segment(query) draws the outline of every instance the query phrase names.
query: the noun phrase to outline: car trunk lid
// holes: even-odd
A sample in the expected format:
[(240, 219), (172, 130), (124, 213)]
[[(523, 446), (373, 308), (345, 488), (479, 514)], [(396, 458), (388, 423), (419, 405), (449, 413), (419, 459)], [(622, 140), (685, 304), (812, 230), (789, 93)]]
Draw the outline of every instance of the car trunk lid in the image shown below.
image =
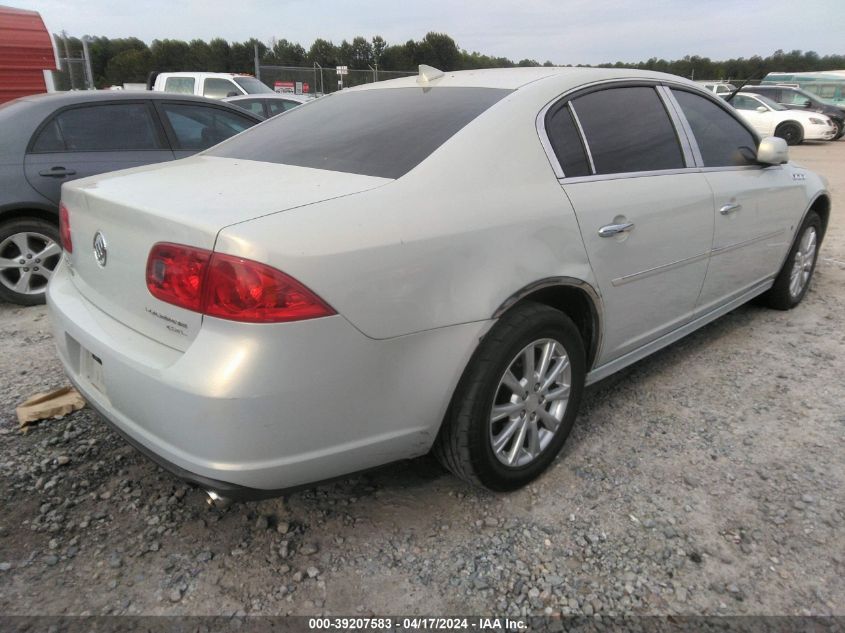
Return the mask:
[[(200, 156), (164, 165), (155, 165), (71, 182), (63, 188), (62, 199), (69, 212), (73, 251), (69, 257), (75, 285), (81, 293), (99, 309), (131, 328), (155, 340), (183, 351), (198, 334), (203, 315), (157, 300), (148, 290), (146, 284), (146, 263), (151, 247), (158, 242), (172, 242), (213, 251), (218, 232), (224, 227), (273, 213), (371, 189), (391, 181), (387, 179), (307, 168), (245, 160)], [(96, 257), (95, 240), (105, 243), (105, 259)]]

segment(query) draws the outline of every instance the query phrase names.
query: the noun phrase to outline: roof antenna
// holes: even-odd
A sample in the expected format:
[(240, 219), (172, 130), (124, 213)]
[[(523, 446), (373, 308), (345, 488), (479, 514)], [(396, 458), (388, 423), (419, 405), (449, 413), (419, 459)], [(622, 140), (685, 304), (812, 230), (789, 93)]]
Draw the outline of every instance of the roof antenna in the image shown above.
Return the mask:
[(444, 72), (429, 65), (421, 64), (419, 67), (419, 75), (417, 79), (417, 83), (427, 83), (430, 81), (440, 78), (444, 76)]

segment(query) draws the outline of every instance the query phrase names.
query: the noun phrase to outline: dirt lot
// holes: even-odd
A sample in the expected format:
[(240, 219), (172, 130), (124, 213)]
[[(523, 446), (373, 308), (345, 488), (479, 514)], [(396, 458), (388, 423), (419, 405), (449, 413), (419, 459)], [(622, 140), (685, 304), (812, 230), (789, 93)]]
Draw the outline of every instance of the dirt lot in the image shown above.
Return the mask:
[(845, 206), (845, 141), (792, 148), (793, 159), (827, 175), (837, 202), (811, 290), (801, 307), (786, 314), (748, 304), (675, 345), (588, 390), (575, 431), (552, 469), (527, 490), (499, 496), (465, 486), (427, 458), (267, 502), (242, 504), (223, 511), (208, 509), (203, 494), (180, 483), (127, 446), (88, 410), (38, 426), (24, 436), (18, 431), (13, 408), (33, 392), (66, 384), (52, 345), (44, 308), (0, 307), (0, 614), (441, 614), (445, 613), (518, 614), (845, 614)]

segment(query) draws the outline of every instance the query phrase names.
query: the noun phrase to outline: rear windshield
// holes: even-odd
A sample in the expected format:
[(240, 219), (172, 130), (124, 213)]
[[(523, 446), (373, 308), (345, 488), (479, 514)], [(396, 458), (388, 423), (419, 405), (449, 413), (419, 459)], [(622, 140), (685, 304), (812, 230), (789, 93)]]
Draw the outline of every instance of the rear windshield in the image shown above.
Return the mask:
[(343, 92), (317, 99), (303, 106), (295, 108), (206, 152), (207, 155), (277, 163), (388, 178), (398, 178), (412, 169), (463, 127), (510, 92), (502, 89), (457, 87), (429, 88), (411, 87)]
[(234, 81), (244, 89), (249, 94), (260, 94), (269, 93), (273, 95), (274, 91), (260, 81), (253, 77), (245, 76), (234, 76)]

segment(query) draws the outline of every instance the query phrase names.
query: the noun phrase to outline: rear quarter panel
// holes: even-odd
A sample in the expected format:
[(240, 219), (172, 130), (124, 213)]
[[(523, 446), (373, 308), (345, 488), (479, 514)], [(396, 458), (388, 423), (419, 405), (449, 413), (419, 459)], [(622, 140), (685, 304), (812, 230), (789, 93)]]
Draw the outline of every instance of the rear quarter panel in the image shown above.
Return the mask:
[(534, 101), (530, 107), (513, 93), (458, 133), (407, 175), (379, 189), (277, 214), (225, 228), (218, 236), (216, 250), (269, 263), (305, 283), (371, 338), (387, 338), (433, 328), (488, 319), (509, 296), (538, 279), (554, 276), (571, 276), (595, 285), (571, 205), (558, 184), (535, 129), (535, 117), (546, 101)]

